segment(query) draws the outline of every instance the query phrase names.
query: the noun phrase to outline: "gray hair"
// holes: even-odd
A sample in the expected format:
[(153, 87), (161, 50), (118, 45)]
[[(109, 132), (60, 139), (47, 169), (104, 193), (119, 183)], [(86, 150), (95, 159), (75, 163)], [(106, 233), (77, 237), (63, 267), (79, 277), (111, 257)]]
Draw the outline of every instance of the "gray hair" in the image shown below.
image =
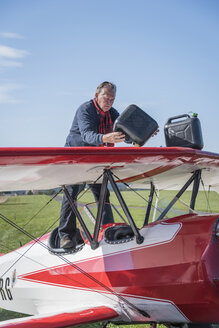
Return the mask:
[(106, 88), (115, 94), (116, 94), (116, 85), (110, 82), (106, 81), (104, 82), (103, 82), (97, 87), (96, 92), (97, 93), (99, 94), (102, 90), (102, 89)]

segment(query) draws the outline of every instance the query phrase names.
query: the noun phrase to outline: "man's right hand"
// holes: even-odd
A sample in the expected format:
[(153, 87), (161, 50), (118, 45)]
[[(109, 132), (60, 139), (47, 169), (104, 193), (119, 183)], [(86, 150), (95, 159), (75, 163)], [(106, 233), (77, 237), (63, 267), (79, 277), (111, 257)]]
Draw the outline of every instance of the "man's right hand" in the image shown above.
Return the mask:
[(102, 139), (103, 143), (117, 143), (124, 142), (125, 140), (125, 135), (121, 132), (114, 132), (110, 133), (103, 135)]

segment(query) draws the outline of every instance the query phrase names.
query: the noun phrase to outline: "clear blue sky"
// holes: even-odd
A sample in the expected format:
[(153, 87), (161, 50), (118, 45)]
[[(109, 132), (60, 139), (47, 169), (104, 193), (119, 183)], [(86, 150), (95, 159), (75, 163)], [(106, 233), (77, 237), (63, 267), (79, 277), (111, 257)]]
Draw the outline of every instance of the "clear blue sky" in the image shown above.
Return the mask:
[(147, 146), (165, 146), (163, 128), (168, 117), (193, 111), (198, 112), (202, 126), (205, 150), (218, 151), (219, 119), (219, 0), (116, 0), (0, 0), (0, 111), (1, 115), (0, 146), (63, 146), (74, 116), (75, 111), (80, 104), (93, 97), (97, 85), (104, 80), (112, 81), (117, 85), (118, 91), (114, 106), (120, 113), (130, 104), (135, 103), (146, 111), (158, 121), (160, 128), (160, 134), (148, 142)]

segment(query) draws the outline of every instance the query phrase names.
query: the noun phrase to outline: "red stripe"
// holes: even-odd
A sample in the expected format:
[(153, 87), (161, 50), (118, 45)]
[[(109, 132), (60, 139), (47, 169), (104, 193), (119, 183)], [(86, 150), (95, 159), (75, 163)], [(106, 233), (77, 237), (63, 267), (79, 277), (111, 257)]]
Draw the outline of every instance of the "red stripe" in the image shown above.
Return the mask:
[(120, 162), (133, 163), (139, 162), (150, 163), (154, 163), (158, 162), (168, 165), (175, 160), (176, 164), (180, 165), (184, 163), (197, 164), (206, 164), (206, 166), (219, 166), (219, 154), (212, 153), (186, 148), (177, 148), (173, 147), (171, 148), (161, 147), (157, 148), (149, 147), (116, 147), (112, 148), (104, 147), (69, 147), (47, 148), (48, 147), (40, 148), (26, 148), (19, 147), (15, 148), (0, 148), (0, 165), (35, 165), (58, 164), (92, 163)]
[(57, 328), (71, 326), (80, 324), (85, 323), (90, 323), (114, 318), (118, 316), (117, 312), (112, 309), (108, 307), (102, 306), (103, 307), (92, 308), (78, 312), (72, 313), (63, 313), (50, 316), (40, 317), (31, 317), (19, 319), (13, 321), (11, 320), (0, 323), (1, 328), (42, 328)]

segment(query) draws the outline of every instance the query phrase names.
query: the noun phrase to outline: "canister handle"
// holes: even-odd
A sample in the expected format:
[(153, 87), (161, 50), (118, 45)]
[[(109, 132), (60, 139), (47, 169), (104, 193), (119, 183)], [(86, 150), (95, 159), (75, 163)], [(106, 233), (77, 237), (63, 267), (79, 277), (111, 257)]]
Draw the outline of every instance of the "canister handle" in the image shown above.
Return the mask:
[(172, 117), (168, 119), (167, 123), (171, 123), (172, 121), (173, 120), (185, 117), (189, 118), (191, 117), (187, 114), (182, 114), (184, 115), (180, 115)]

